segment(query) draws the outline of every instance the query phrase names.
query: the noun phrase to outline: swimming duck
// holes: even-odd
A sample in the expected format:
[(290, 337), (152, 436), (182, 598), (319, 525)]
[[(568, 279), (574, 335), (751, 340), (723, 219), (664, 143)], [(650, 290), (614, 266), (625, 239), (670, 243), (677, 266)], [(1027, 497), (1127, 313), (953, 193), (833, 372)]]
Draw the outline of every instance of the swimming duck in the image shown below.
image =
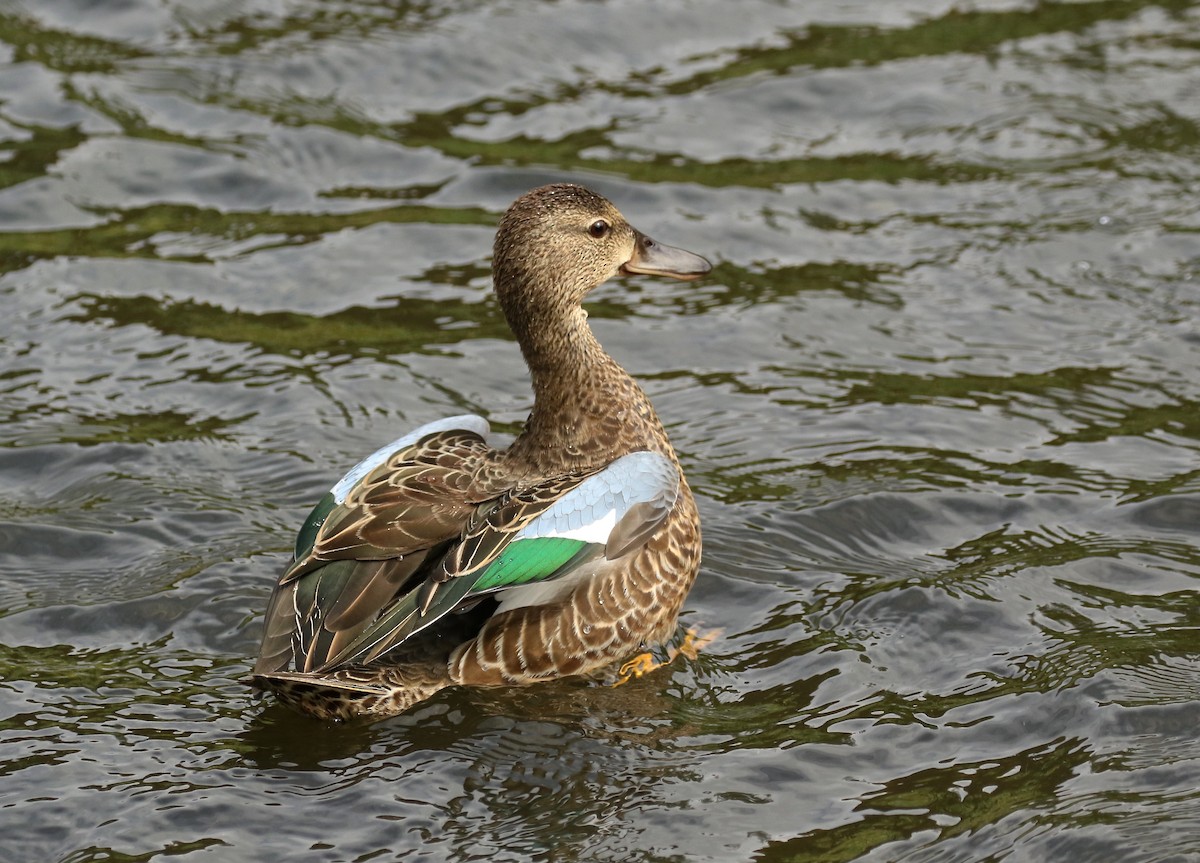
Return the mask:
[[(487, 421), (471, 414), (431, 422), (381, 448), (344, 475), (314, 508), (298, 533), (293, 560), (280, 577), (269, 600), (260, 655), (247, 682), (316, 717), (332, 719), (401, 713), (445, 687), (518, 685), (615, 668), (637, 651), (669, 640), (698, 569), (701, 550), (699, 514), (677, 457), (649, 400), (635, 380), (603, 349), (588, 325), (582, 302), (591, 290), (618, 274), (647, 274), (691, 281), (710, 271), (709, 262), (690, 252), (660, 244), (634, 229), (609, 200), (581, 186), (555, 183), (521, 196), (502, 217), (495, 240), (492, 268), (496, 296), (531, 373), (535, 401), (522, 431), (507, 449), (493, 448)], [(623, 668), (647, 668), (645, 654)]]

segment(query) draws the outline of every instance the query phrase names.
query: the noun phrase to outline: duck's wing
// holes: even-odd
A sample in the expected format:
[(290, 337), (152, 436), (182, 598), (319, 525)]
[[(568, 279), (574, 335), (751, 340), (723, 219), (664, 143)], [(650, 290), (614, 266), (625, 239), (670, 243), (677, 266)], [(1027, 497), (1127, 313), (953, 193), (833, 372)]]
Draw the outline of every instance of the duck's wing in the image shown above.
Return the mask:
[(440, 557), (449, 542), (459, 537), (481, 501), (494, 494), (475, 487), (474, 470), (488, 450), (488, 424), (480, 417), (469, 415), (432, 422), (379, 449), (348, 472), (316, 505), (298, 533), (293, 563), (281, 575), (268, 605), (263, 639), (254, 673), (285, 670), (307, 671), (324, 665), (373, 622), (419, 571)]
[[(537, 592), (539, 586), (603, 561), (614, 561), (639, 549), (657, 532), (675, 505), (682, 479), (673, 461), (658, 453), (640, 452), (624, 456), (595, 473), (565, 476), (511, 492), (478, 507), (466, 525), (459, 540), (450, 546), (425, 580), (402, 597), (328, 662), (324, 669), (372, 661), (461, 606), (487, 594), (522, 591)], [(523, 598), (512, 605), (532, 604), (557, 598), (550, 592)]]

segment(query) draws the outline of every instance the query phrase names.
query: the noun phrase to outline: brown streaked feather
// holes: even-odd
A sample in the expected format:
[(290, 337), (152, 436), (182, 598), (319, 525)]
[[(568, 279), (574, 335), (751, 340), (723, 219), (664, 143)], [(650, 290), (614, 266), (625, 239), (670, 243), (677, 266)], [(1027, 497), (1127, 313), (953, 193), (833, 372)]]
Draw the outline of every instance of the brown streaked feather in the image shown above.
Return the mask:
[(296, 626), (296, 617), (293, 604), (293, 590), (277, 586), (269, 601), (264, 622), (264, 630), (258, 657), (253, 668), (254, 673), (278, 671), (287, 668), (294, 660), (293, 639)]
[(479, 502), (495, 494), (489, 489), (476, 487), (475, 471), (490, 449), (482, 437), (469, 431), (455, 430), (431, 435), (397, 453), (365, 476), (330, 514), (320, 531), (310, 556), (319, 560), (395, 557), (410, 550), (425, 548), (456, 534)]
[(503, 489), (491, 486), (489, 473), (482, 469), (492, 451), (482, 437), (468, 430), (456, 429), (431, 434), (395, 453), (363, 477), (327, 515), (308, 554), (292, 563), (280, 579), (281, 585), (334, 559), (386, 559), (431, 546), (456, 534), (478, 502), (490, 498)]
[(373, 623), (380, 613), (411, 587), (412, 580), (424, 577), (422, 569), (438, 558), (450, 540), (459, 535), (481, 501), (496, 493), (475, 479), (481, 462), (491, 451), (481, 436), (465, 429), (434, 433), (399, 451), (362, 478), (324, 520), (308, 555), (290, 565), (281, 577), (268, 608), (267, 627), (255, 672), (279, 672), (291, 666), (302, 672), (323, 667)]
[(325, 627), (337, 632), (346, 632), (374, 618), (380, 609), (388, 603), (417, 571), (430, 554), (428, 549), (412, 552), (396, 560), (371, 562), (374, 572), (368, 567), (364, 567), (364, 574), (370, 579), (354, 593), (345, 592), (332, 604), (326, 615)]
[(449, 684), (443, 662), (425, 662), (389, 669), (382, 676), (379, 669), (346, 669), (330, 674), (314, 674), (287, 672), (253, 674), (246, 682), (258, 688), (272, 691), (282, 700), (318, 718), (330, 720), (345, 720), (364, 715), (394, 715), (429, 697)]
[(619, 558), (644, 544), (662, 525), (673, 507), (675, 500), (672, 496), (671, 500), (661, 499), (641, 502), (633, 505), (615, 526), (609, 536), (605, 549), (605, 556), (612, 561)]

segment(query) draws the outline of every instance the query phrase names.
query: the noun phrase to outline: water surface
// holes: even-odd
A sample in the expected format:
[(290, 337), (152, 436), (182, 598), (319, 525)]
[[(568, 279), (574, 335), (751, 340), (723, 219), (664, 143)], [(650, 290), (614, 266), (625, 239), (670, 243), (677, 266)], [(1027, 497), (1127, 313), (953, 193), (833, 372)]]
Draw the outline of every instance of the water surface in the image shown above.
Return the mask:
[[(1190, 2), (672, 2), (24, 2), (0, 3), (0, 685), (0, 813), (6, 861), (286, 860), (881, 861), (1180, 861), (1200, 859), (1200, 252), (1200, 6)], [(714, 259), (714, 275), (694, 284), (621, 279), (597, 291), (589, 311), (602, 342), (643, 381), (668, 425), (703, 509), (706, 560), (684, 622), (725, 632), (703, 655), (614, 690), (566, 680), (525, 690), (446, 691), (409, 715), (381, 722), (323, 726), (242, 690), (265, 601), (307, 507), (357, 458), (419, 423), (470, 410), (513, 432), (531, 404), (523, 365), (489, 291), (488, 257), (496, 218), (521, 191), (558, 179), (583, 182), (610, 196), (643, 231)]]

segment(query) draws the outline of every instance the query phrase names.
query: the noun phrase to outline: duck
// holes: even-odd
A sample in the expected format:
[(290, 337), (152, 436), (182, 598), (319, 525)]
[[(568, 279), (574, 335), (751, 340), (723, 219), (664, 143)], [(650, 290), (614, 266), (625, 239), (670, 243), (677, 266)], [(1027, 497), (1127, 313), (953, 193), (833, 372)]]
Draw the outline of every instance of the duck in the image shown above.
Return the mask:
[(533, 390), (533, 408), (509, 446), (496, 446), (488, 421), (475, 414), (433, 420), (382, 447), (347, 472), (317, 503), (298, 531), (292, 560), (277, 579), (267, 605), (260, 651), (246, 683), (315, 718), (334, 721), (401, 714), (447, 687), (521, 686), (567, 677), (639, 674), (656, 666), (652, 652), (675, 637), (680, 610), (700, 568), (701, 532), (696, 502), (666, 431), (642, 387), (605, 351), (590, 327), (583, 302), (593, 289), (619, 275), (644, 275), (691, 281), (711, 272), (702, 256), (657, 242), (633, 227), (608, 199), (580, 185), (559, 182), (519, 196), (499, 220), (492, 257), (493, 291), (527, 365)]

